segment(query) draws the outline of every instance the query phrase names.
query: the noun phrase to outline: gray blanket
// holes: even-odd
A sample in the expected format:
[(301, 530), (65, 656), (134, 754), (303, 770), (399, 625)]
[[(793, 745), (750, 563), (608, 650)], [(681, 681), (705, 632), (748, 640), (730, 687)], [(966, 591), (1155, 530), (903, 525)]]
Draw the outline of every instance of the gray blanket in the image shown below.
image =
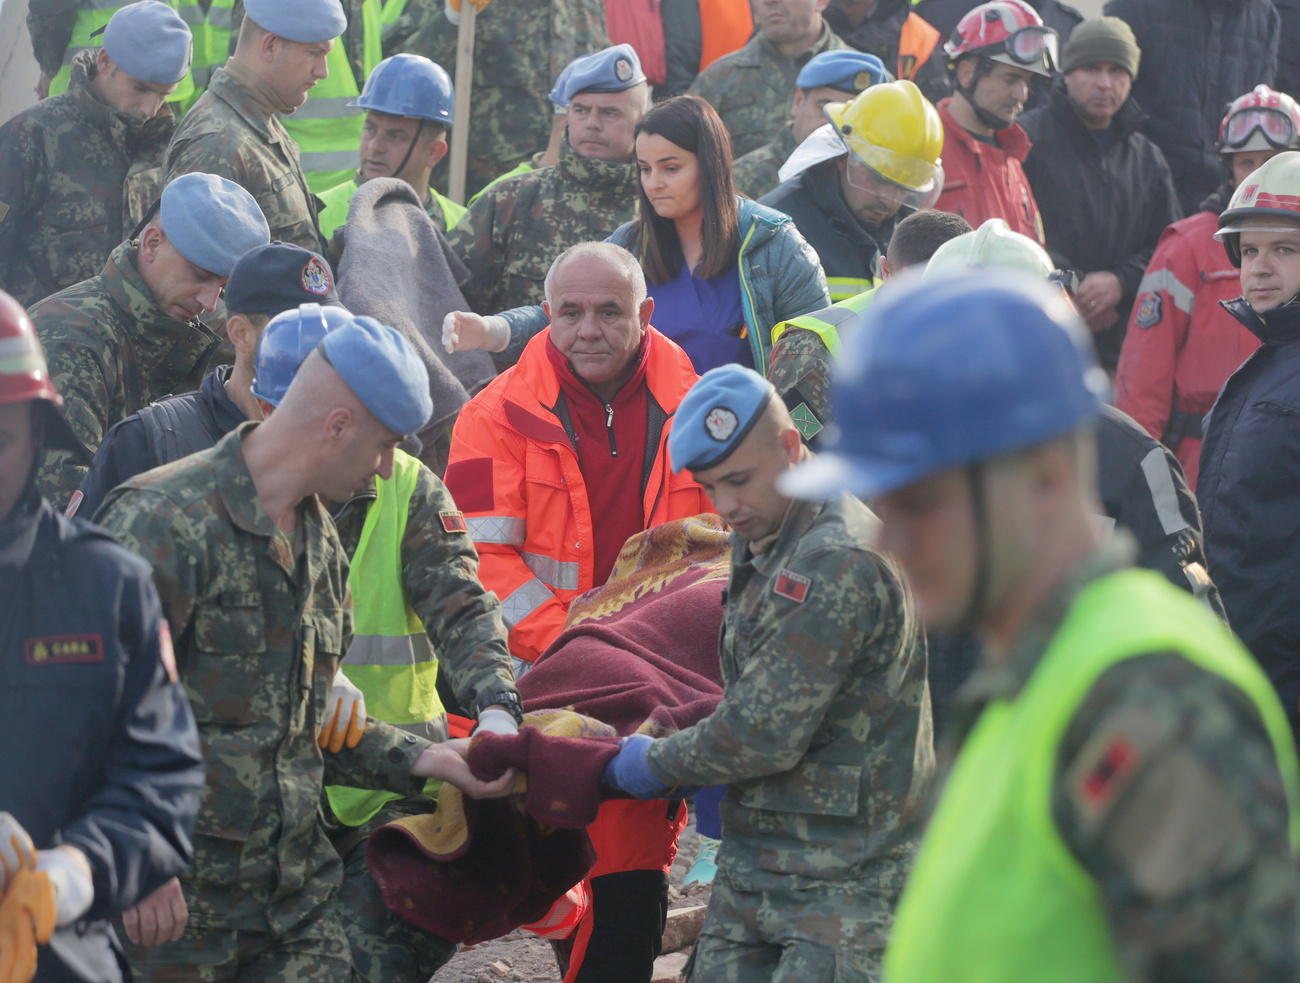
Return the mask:
[(459, 288), (469, 273), (433, 223), (412, 188), (401, 179), (379, 178), (363, 183), (351, 200), (337, 282), (342, 303), (355, 314), (368, 315), (403, 332), (416, 348), (428, 370), (434, 413), (419, 436), (424, 447), (420, 458), (439, 475), (444, 467), (451, 426), (464, 403), (496, 374), (490, 354), (478, 351), (447, 354), (440, 343), (443, 317), (451, 311), (470, 309)]

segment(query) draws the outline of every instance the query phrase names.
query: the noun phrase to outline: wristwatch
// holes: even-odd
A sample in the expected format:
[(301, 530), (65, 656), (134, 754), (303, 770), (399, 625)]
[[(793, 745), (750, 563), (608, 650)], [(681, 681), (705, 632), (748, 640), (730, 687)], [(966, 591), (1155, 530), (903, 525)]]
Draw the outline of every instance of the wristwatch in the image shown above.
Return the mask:
[(499, 705), (507, 710), (515, 720), (517, 724), (522, 726), (524, 717), (522, 704), (517, 692), (510, 690), (503, 690), (482, 695), (477, 703), (480, 714), (486, 707)]

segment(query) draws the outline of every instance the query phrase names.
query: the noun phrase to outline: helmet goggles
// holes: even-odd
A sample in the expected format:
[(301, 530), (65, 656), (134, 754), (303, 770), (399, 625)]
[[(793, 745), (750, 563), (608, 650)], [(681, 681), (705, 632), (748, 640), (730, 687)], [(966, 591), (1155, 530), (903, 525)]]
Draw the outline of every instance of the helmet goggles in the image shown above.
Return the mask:
[(1297, 140), (1296, 125), (1289, 115), (1281, 109), (1259, 107), (1242, 110), (1230, 116), (1226, 122), (1223, 136), (1224, 150), (1244, 149), (1256, 133), (1273, 149), (1285, 149), (1296, 146)]

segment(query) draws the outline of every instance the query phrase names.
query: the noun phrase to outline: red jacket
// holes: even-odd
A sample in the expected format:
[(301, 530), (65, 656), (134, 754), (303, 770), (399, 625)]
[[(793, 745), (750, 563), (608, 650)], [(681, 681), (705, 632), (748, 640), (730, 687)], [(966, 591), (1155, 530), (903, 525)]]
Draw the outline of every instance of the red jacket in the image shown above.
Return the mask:
[(1260, 340), (1221, 307), (1219, 302), (1241, 296), (1239, 271), (1230, 264), (1222, 245), (1211, 238), (1219, 223), (1216, 213), (1204, 210), (1165, 228), (1141, 282), (1120, 355), (1116, 379), (1116, 405), (1143, 425), (1152, 436), (1167, 443), (1179, 458), (1193, 491), (1196, 486), (1201, 439), (1201, 419), (1208, 413), (1228, 377), (1259, 347)]
[(979, 141), (953, 118), (948, 109), (951, 97), (938, 103), (937, 108), (944, 127), (944, 142), (942, 157), (945, 179), (944, 189), (934, 208), (961, 215), (976, 229), (989, 218), (999, 217), (1005, 220), (1011, 229), (1046, 244), (1037, 204), (1022, 165), (1032, 145), (1024, 129), (1016, 124), (996, 132), (998, 147)]
[[(452, 434), (446, 483), (462, 512), (480, 555), (480, 580), (501, 599), (512, 656), (534, 662), (561, 631), (570, 601), (595, 586), (593, 515), (577, 454), (557, 413), (561, 386), (546, 351), (550, 328), (530, 339), (517, 364), (501, 374), (461, 409)], [(644, 489), (627, 489), (641, 498), (645, 527), (714, 510), (700, 485), (685, 472), (673, 475), (666, 446), (673, 413), (697, 377), (689, 358), (680, 347), (651, 327), (644, 379), (651, 399), (648, 434), (655, 446)], [(629, 454), (639, 460), (643, 449), (628, 449)]]

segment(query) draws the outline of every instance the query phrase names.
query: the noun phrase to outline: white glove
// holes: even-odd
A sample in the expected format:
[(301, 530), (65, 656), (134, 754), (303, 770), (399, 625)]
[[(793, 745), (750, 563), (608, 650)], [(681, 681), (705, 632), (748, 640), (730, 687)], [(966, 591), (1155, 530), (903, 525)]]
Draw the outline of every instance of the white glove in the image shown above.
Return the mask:
[(442, 341), (445, 350), (450, 353), (458, 351), (481, 350), (500, 353), (508, 347), (510, 340), (509, 322), (500, 315), (483, 316), (470, 312), (450, 312), (444, 318), (442, 329)]
[(478, 713), (478, 721), (473, 733), (487, 733), (513, 735), (518, 733), (518, 726), (513, 715), (503, 709), (487, 708)]
[(340, 669), (334, 678), (324, 717), (325, 722), (318, 735), (318, 746), (335, 754), (345, 746), (352, 748), (358, 744), (366, 729), (366, 714), (364, 697), (360, 689), (354, 685)]
[(69, 925), (76, 921), (89, 909), (94, 897), (93, 880), (89, 863), (84, 853), (76, 847), (65, 845), (53, 849), (38, 851), (35, 868), (46, 873), (54, 889), (56, 901), (56, 924), (60, 927)]
[(20, 823), (9, 812), (0, 812), (0, 896), (6, 890), (9, 880), (21, 870), (33, 868), (36, 864), (37, 852), (29, 835)]

